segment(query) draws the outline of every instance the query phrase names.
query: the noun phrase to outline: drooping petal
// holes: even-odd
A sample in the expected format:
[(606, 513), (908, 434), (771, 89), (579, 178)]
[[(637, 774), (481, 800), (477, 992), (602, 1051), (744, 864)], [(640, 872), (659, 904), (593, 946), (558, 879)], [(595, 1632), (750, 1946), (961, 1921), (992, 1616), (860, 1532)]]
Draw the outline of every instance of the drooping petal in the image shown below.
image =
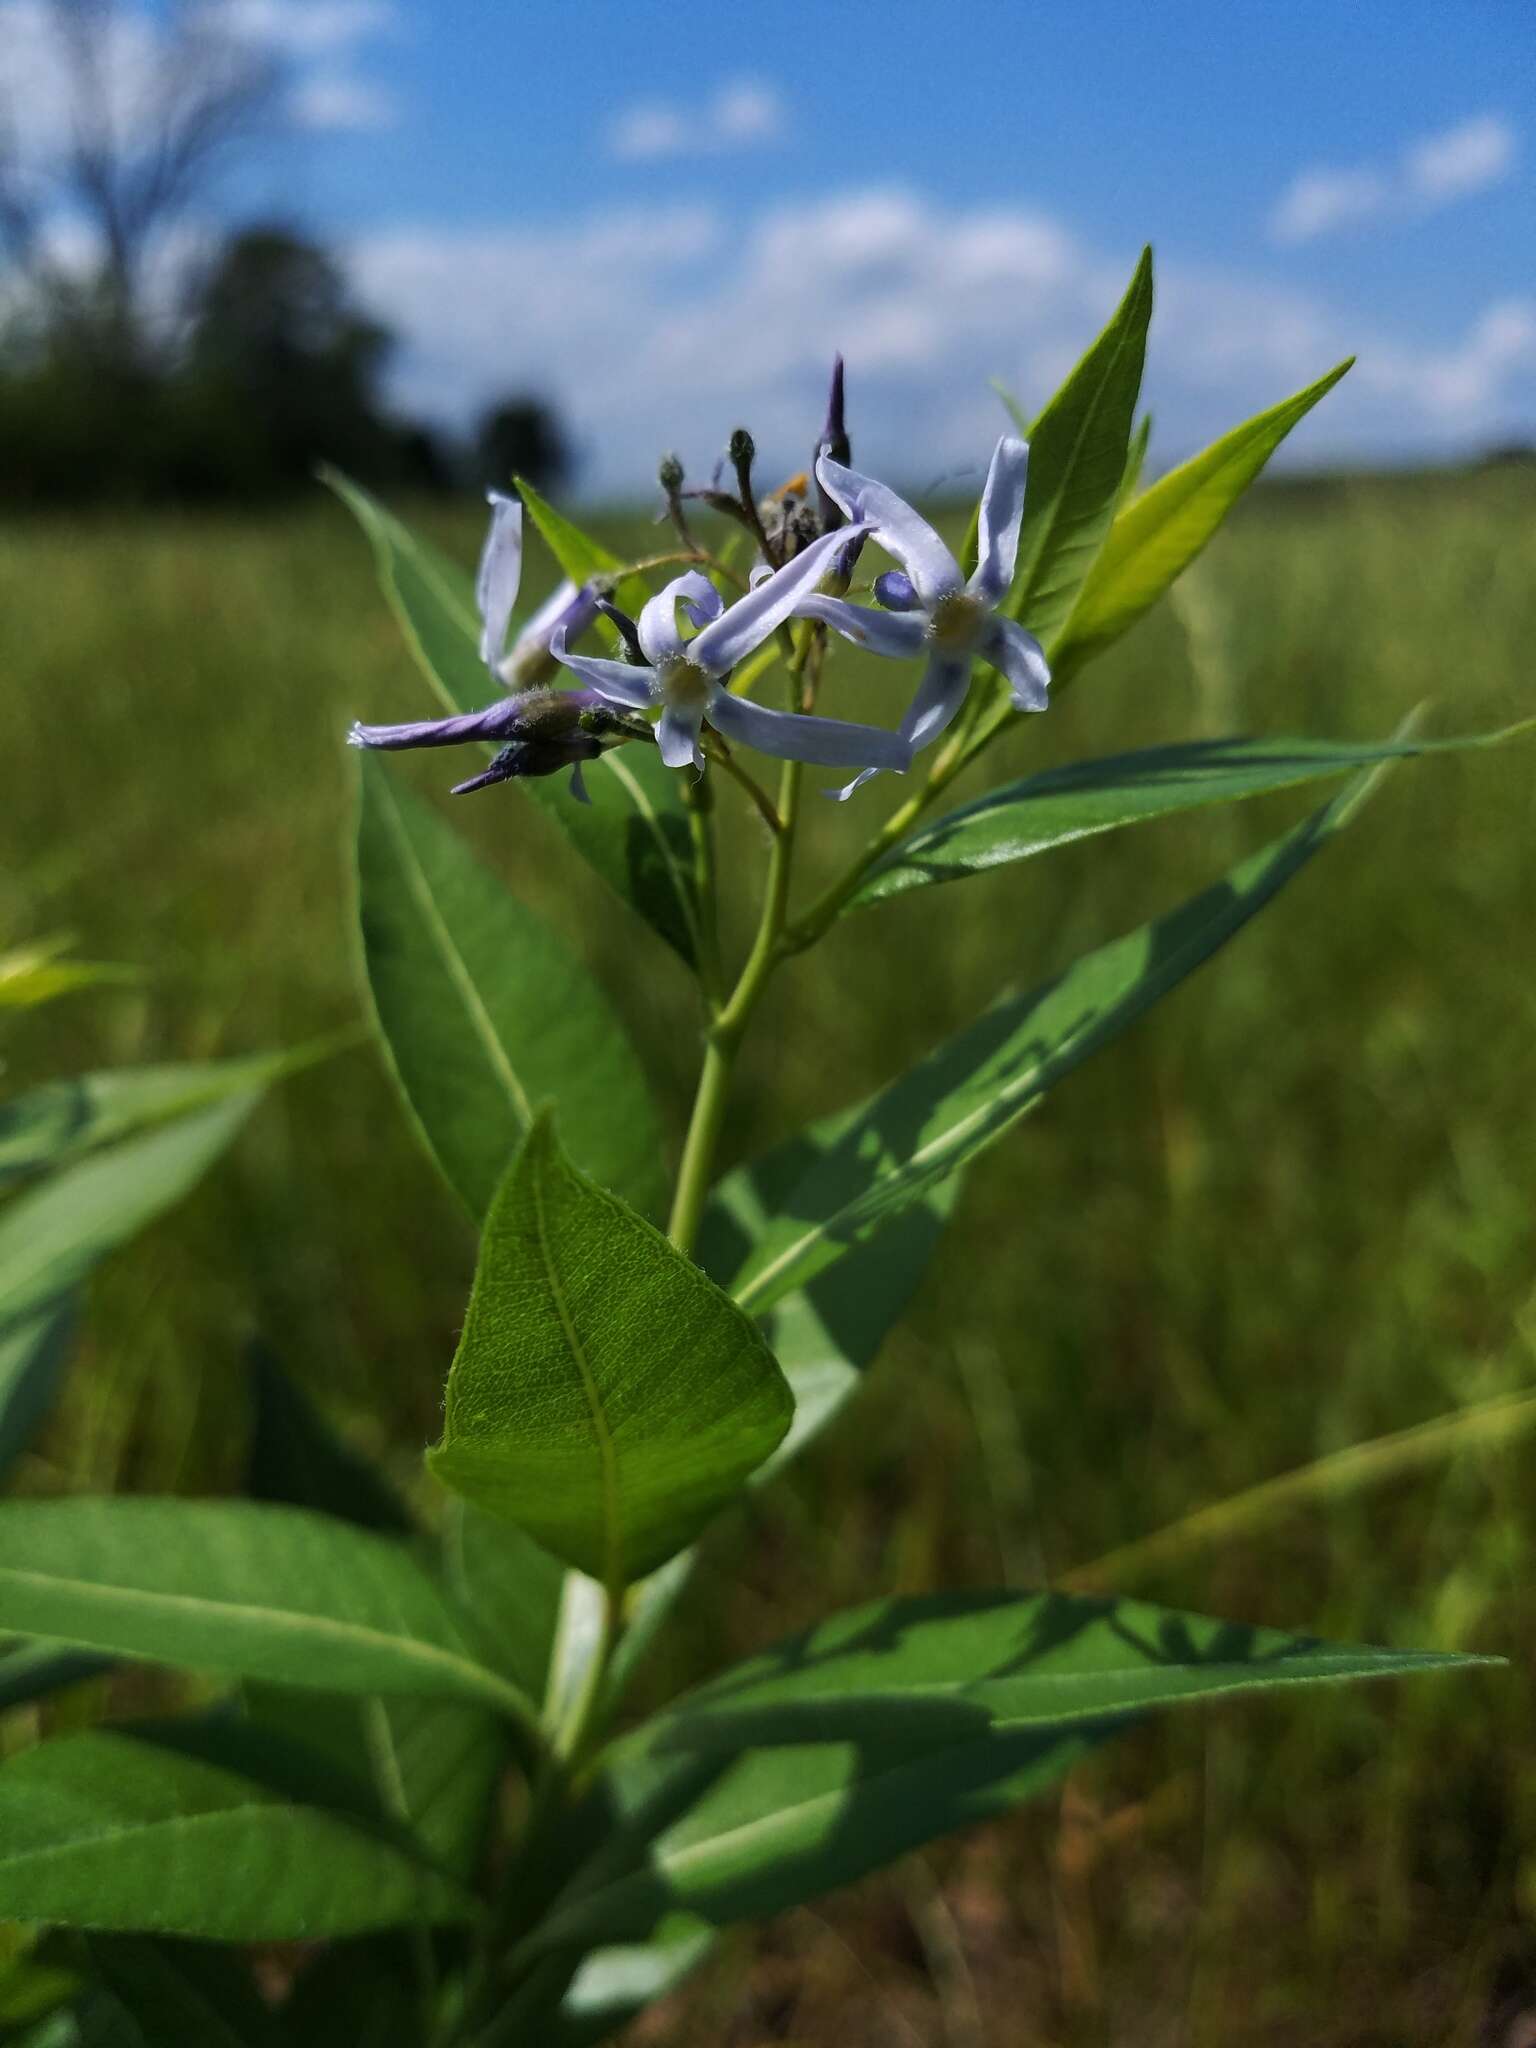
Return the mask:
[(664, 705), (656, 730), (657, 744), (663, 760), (671, 768), (681, 768), (692, 765), (701, 769), (705, 764), (699, 737), (704, 714), (703, 702), (687, 707)]
[(885, 729), (822, 717), (779, 712), (718, 688), (710, 695), (708, 721), (728, 739), (775, 757), (821, 765), (904, 770), (910, 762), (910, 748), (899, 735)]
[(652, 670), (607, 659), (569, 654), (566, 649), (566, 636), (563, 629), (557, 629), (551, 638), (550, 651), (559, 662), (608, 699), (636, 708), (648, 708), (654, 700), (654, 674)]
[(898, 729), (915, 752), (930, 743), (952, 722), (964, 704), (970, 680), (970, 662), (968, 658), (955, 659), (934, 655)]
[(996, 445), (979, 503), (977, 567), (970, 581), (969, 589), (993, 608), (1000, 602), (1014, 579), (1028, 465), (1028, 444), (1013, 436), (1003, 436)]
[(798, 604), (795, 616), (815, 619), (825, 623), (853, 643), (880, 655), (909, 659), (922, 651), (927, 621), (919, 614), (894, 614), (815, 592)]
[(835, 802), (845, 802), (881, 772), (877, 769), (870, 768), (864, 770), (850, 782), (838, 788), (822, 790), (822, 794)]
[(688, 645), (688, 658), (711, 676), (721, 677), (758, 646), (794, 613), (801, 600), (811, 594), (830, 566), (831, 559), (854, 536), (846, 526), (819, 539), (729, 607)]
[(817, 462), (817, 478), (850, 520), (871, 527), (875, 540), (903, 564), (924, 606), (932, 607), (941, 597), (961, 588), (963, 580), (959, 566), (945, 543), (928, 522), (890, 488), (824, 456)]
[(439, 719), (391, 725), (367, 725), (355, 722), (347, 736), (348, 744), (361, 749), (396, 750), (455, 745), (471, 741), (503, 739), (517, 732), (522, 724), (522, 708), (516, 698), (503, 699), (482, 711)]
[(713, 585), (699, 571), (691, 570), (670, 580), (642, 609), (638, 625), (640, 644), (647, 660), (658, 667), (682, 656), (684, 645), (675, 620), (678, 601), (686, 602), (695, 624), (718, 617), (722, 603)]
[(519, 500), (491, 491), (486, 495), (492, 508), (491, 525), (481, 554), (476, 581), (476, 601), (482, 623), (480, 660), (492, 668), (500, 659), (520, 583), (522, 560), (522, 506)]
[(1011, 687), (1014, 707), (1021, 711), (1039, 712), (1048, 708), (1049, 667), (1039, 642), (1015, 621), (1003, 618), (993, 619), (991, 631), (980, 649), (982, 656), (1005, 676)]

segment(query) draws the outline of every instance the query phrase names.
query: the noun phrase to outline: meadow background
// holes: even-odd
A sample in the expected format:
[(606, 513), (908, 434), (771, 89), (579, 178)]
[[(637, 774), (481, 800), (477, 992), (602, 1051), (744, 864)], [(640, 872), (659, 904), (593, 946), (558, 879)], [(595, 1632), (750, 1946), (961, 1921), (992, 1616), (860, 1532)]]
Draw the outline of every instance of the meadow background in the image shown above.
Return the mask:
[[(1529, 1395), (1497, 1428), (1392, 1475), (1362, 1455), (1327, 1492), (1110, 1567), (1110, 1584), (1181, 1606), (1359, 1640), (1501, 1652), (1510, 1668), (1218, 1708), (1152, 1725), (1078, 1772), (1062, 1795), (723, 1946), (684, 2002), (634, 2031), (635, 2042), (1043, 2045), (1476, 2043), (1497, 1999), (1536, 1986), (1536, 1620), (1529, 1591), (1536, 1562), (1536, 1290), (1533, 1286), (1536, 748), (1412, 762), (1280, 903), (971, 1171), (955, 1222), (857, 1403), (795, 1467), (716, 1530), (680, 1621), (638, 1704), (826, 1609), (884, 1593), (1060, 1577), (1259, 1482), (1499, 1396)], [(432, 709), (344, 511), (319, 491), (290, 511), (56, 515), (0, 524), (4, 802), (0, 807), (0, 935), (64, 932), (137, 976), (3, 1021), (4, 1093), (78, 1069), (287, 1046), (362, 1019), (346, 855), (352, 799), (346, 725)], [(471, 1233), (402, 1120), (379, 1054), (366, 1040), (279, 1087), (200, 1193), (103, 1269), (61, 1411), (22, 1476), (30, 1490), (220, 1490), (240, 1469), (245, 1347), (266, 1341), (336, 1420), (416, 1491), (474, 1261)], [(1514, 461), (1393, 476), (1339, 475), (1260, 486), (1176, 594), (986, 768), (987, 777), (1147, 743), (1238, 731), (1380, 737), (1425, 699), (1436, 732), (1488, 729), (1531, 714), (1536, 624), (1536, 465)], [(750, 1043), (727, 1137), (727, 1164), (892, 1075), (1006, 985), (1038, 978), (1203, 885), (1306, 804), (1303, 796), (1194, 814), (858, 915), (781, 977)], [(686, 973), (586, 875), (514, 786), (451, 805), (456, 825), (589, 960), (642, 1046), (679, 1141), (697, 1040)], [(467, 562), (479, 543), (480, 508), (469, 496), (396, 507)], [(810, 865), (825, 864), (888, 800), (879, 784), (852, 811), (814, 806)], [(848, 663), (829, 709), (889, 719), (897, 681)], [(729, 872), (749, 878), (757, 828), (721, 784)], [(591, 523), (621, 551), (654, 545), (648, 514), (605, 513)], [(391, 768), (440, 795), (453, 762), (428, 755)], [(89, 1688), (49, 1711), (98, 1713)]]

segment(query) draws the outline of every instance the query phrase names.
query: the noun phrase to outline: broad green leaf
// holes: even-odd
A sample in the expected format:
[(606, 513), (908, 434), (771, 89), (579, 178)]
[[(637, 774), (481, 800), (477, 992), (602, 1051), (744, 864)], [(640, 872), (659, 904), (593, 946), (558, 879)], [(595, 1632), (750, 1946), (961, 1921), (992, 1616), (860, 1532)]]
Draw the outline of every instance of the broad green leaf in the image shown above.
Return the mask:
[(0, 1767), (0, 1915), (53, 1924), (113, 1931), (179, 1934), (241, 1942), (298, 1939), (355, 1933), (404, 1921), (444, 1922), (470, 1917), (474, 1904), (450, 1879), (334, 1810), (299, 1805), (230, 1770), (124, 1734), (95, 1731), (43, 1743)]
[(619, 2032), (650, 2005), (672, 1993), (699, 1966), (715, 1943), (714, 1930), (684, 1914), (663, 1923), (650, 1940), (595, 1950), (581, 1961), (550, 2030), (548, 2048), (589, 2048)]
[(1129, 501), (1136, 493), (1144, 468), (1152, 431), (1152, 415), (1148, 413), (1143, 415), (1133, 433), (1128, 450), (1124, 474), (1117, 499), (1117, 509)]
[(954, 1741), (857, 1735), (841, 1741), (679, 1755), (635, 1748), (618, 1757), (600, 1779), (594, 1797), (606, 1802), (614, 1834), (572, 1882), (526, 1946), (528, 1953), (644, 1940), (671, 1915), (684, 1912), (713, 1927), (771, 1915), (853, 1881), (940, 1834), (998, 1815), (1056, 1785), (1110, 1730), (1083, 1726), (1061, 1732), (981, 1733)]
[(555, 1101), (574, 1156), (587, 1172), (643, 1209), (659, 1206), (664, 1193), (660, 1129), (643, 1072), (620, 1021), (585, 965), (485, 869), (439, 813), (410, 794), (384, 762), (362, 757), (358, 841), (359, 915), (367, 975), (380, 1031), (405, 1100), (443, 1173), (477, 1220), (483, 1218), (511, 1157), (541, 1103)]
[(1353, 363), (1351, 357), (1303, 391), (1243, 424), (1151, 486), (1120, 513), (1064, 624), (1048, 648), (1058, 685), (1128, 629), (1158, 599), (1207, 544), (1231, 508), (1290, 430), (1342, 377)]
[[(529, 799), (548, 812), (607, 884), (691, 964), (696, 959), (697, 912), (689, 829), (676, 775), (665, 767), (654, 747), (638, 743), (613, 749), (584, 768), (591, 804), (583, 805), (571, 798), (564, 776), (523, 781)], [(480, 709), (496, 692), (478, 656), (479, 628), (469, 576), (418, 541), (363, 490), (333, 470), (322, 475), (357, 518), (372, 546), (382, 587), (425, 678), (449, 711)], [(541, 500), (528, 504), (537, 525)]]
[(52, 1408), (74, 1335), (77, 1306), (67, 1294), (12, 1323), (0, 1323), (0, 1482), (4, 1481), (15, 1461), (27, 1449)]
[(456, 1610), (403, 1544), (304, 1510), (242, 1502), (138, 1498), (78, 1499), (0, 1503), (0, 1630), (52, 1637), (60, 1642), (201, 1670), (331, 1690), (468, 1698), (527, 1715), (522, 1696), (472, 1652)]
[(206, 1943), (128, 1935), (101, 1935), (91, 1938), (87, 1950), (94, 1973), (105, 1984), (150, 2043), (195, 2043), (197, 2048), (279, 2048), (282, 2036), (270, 2009), (258, 1993), (248, 1965), (238, 1955)]
[(0, 1655), (0, 1713), (15, 1706), (29, 1704), (57, 1692), (100, 1675), (111, 1668), (112, 1660), (88, 1651), (59, 1648), (50, 1642), (17, 1644)]
[(413, 1534), (415, 1525), (408, 1509), (379, 1470), (330, 1429), (306, 1394), (285, 1372), (265, 1345), (255, 1341), (247, 1351), (252, 1414), (243, 1492), (252, 1500), (312, 1508), (360, 1527), (401, 1535)]
[(316, 1057), (314, 1048), (215, 1062), (194, 1062), (102, 1071), (44, 1084), (0, 1105), (0, 1188), (42, 1168), (55, 1166), (142, 1129), (218, 1102), (233, 1094), (260, 1088)]
[(1048, 646), (1067, 617), (1109, 529), (1123, 482), (1143, 368), (1153, 293), (1151, 250), (1144, 250), (1122, 302), (1098, 338), (1032, 426), (1029, 469), (1015, 581), (1005, 609)]
[(638, 1215), (576, 1170), (561, 1151), (548, 1116), (537, 1118), (488, 1215), (464, 1331), (448, 1380), (443, 1441), (428, 1456), (434, 1472), (452, 1491), (524, 1528), (549, 1550), (613, 1589), (643, 1575), (689, 1542), (775, 1447), (789, 1426), (793, 1402), (782, 1375), (757, 1330), (717, 1287)]
[(53, 1305), (82, 1279), (94, 1263), (188, 1193), (239, 1130), (260, 1097), (260, 1088), (248, 1088), (60, 1170), (40, 1186), (13, 1198), (0, 1213), (0, 1332)]
[(1222, 1694), (1306, 1683), (1374, 1677), (1498, 1661), (1446, 1653), (1332, 1644), (1275, 1630), (1187, 1614), (1123, 1598), (1099, 1598), (1053, 1591), (1027, 1595), (988, 1591), (888, 1599), (844, 1612), (734, 1667), (674, 1704), (633, 1738), (649, 1749), (690, 1751), (924, 1734), (957, 1741), (985, 1731), (1051, 1730)]
[(1349, 819), (1363, 797), (1367, 778), (1361, 777), (1325, 807), (1177, 909), (1084, 957), (1059, 976), (1022, 996), (1007, 998), (869, 1101), (816, 1127), (818, 1162), (793, 1189), (732, 1285), (741, 1306), (760, 1314), (860, 1243), (1006, 1131), (1059, 1081), (1132, 1023), (1247, 923)]
[(1193, 741), (1075, 763), (1007, 784), (919, 828), (874, 865), (847, 906), (851, 911), (915, 889), (958, 880), (1103, 832), (1216, 803), (1224, 803), (1421, 754), (1493, 746), (1531, 730), (1535, 720), (1497, 732), (1436, 741), (1347, 742), (1296, 738), (1229, 738)]

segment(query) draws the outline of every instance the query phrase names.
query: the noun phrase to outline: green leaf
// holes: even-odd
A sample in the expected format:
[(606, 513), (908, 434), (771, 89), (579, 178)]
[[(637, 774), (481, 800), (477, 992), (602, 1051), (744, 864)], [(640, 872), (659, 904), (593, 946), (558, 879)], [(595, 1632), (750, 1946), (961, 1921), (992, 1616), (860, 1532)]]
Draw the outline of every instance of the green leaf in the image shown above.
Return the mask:
[(0, 1712), (19, 1705), (28, 1704), (99, 1675), (111, 1668), (112, 1660), (87, 1651), (57, 1648), (53, 1643), (21, 1643), (0, 1654)]
[(0, 1628), (192, 1669), (339, 1691), (458, 1697), (495, 1705), (526, 1719), (528, 1705), (510, 1684), (479, 1661), (446, 1597), (402, 1544), (303, 1510), (242, 1502), (133, 1498), (0, 1503)]
[(416, 1527), (407, 1508), (379, 1470), (332, 1431), (303, 1390), (285, 1372), (269, 1349), (258, 1341), (248, 1348), (252, 1416), (243, 1493), (257, 1501), (313, 1508), (354, 1525), (397, 1535), (410, 1535)]
[(644, 1209), (659, 1206), (664, 1194), (660, 1130), (643, 1072), (621, 1024), (587, 968), (479, 862), (441, 816), (402, 787), (385, 764), (365, 755), (361, 761), (358, 860), (360, 925), (368, 979), (379, 1027), (401, 1089), (429, 1149), (475, 1219), (481, 1219), (537, 1107), (556, 1101), (574, 1155), (585, 1170)]
[(462, 1339), (448, 1381), (443, 1442), (428, 1455), (435, 1474), (453, 1491), (522, 1527), (558, 1556), (615, 1589), (654, 1568), (688, 1542), (774, 1448), (789, 1426), (793, 1398), (762, 1337), (721, 1291), (647, 1223), (577, 1171), (561, 1151), (548, 1116), (537, 1119), (490, 1209)]
[(102, 1071), (46, 1083), (0, 1106), (0, 1189), (42, 1168), (55, 1166), (145, 1128), (263, 1086), (316, 1057), (313, 1047), (301, 1051), (214, 1062), (194, 1062)]
[[(691, 964), (696, 960), (698, 922), (689, 829), (676, 775), (665, 767), (654, 747), (640, 743), (613, 749), (584, 768), (590, 804), (573, 801), (563, 776), (522, 782), (529, 799), (548, 812), (605, 882)], [(426, 679), (449, 711), (480, 709), (496, 691), (478, 655), (479, 626), (469, 577), (416, 539), (367, 493), (335, 471), (322, 471), (323, 478), (354, 513), (371, 543), (385, 595)], [(536, 526), (549, 510), (534, 498), (527, 506)]]
[(72, 1343), (76, 1319), (76, 1304), (67, 1294), (7, 1326), (0, 1322), (0, 1482), (4, 1481), (14, 1463), (30, 1445), (52, 1407)]
[(456, 1499), (449, 1502), (442, 1529), (442, 1566), (445, 1582), (478, 1623), (478, 1637), (497, 1664), (531, 1699), (543, 1699), (549, 1682), (551, 1658), (557, 1632), (566, 1566), (517, 1526)]
[(207, 1107), (62, 1169), (39, 1187), (15, 1197), (0, 1213), (0, 1332), (57, 1303), (98, 1260), (184, 1196), (231, 1141), (259, 1099), (260, 1088), (244, 1088)]
[(1048, 646), (1057, 686), (1127, 630), (1156, 601), (1206, 545), (1234, 504), (1294, 425), (1340, 380), (1353, 363), (1351, 357), (1306, 389), (1228, 433), (1196, 457), (1158, 480), (1120, 513), (1054, 644)]
[(282, 2036), (272, 2013), (258, 1993), (247, 1965), (236, 1955), (207, 1944), (129, 1935), (99, 1935), (89, 1941), (88, 1952), (93, 1970), (151, 2043), (196, 2043), (198, 2048), (278, 2048)]
[(421, 2048), (421, 2014), (409, 1947), (401, 1935), (380, 1935), (330, 1945), (306, 1963), (290, 1995), (281, 2008), (282, 2038), (288, 2048), (338, 2048), (338, 2043), (359, 2048)]
[(1117, 509), (1135, 496), (1144, 468), (1152, 430), (1152, 415), (1148, 413), (1143, 415), (1132, 435), (1128, 450), (1124, 474), (1117, 499)]
[(716, 1942), (712, 1928), (688, 1916), (680, 1914), (663, 1923), (649, 1941), (598, 1949), (582, 1959), (550, 2031), (548, 2048), (588, 2048), (620, 2031), (648, 2006), (671, 1994), (702, 1962)]
[(1494, 746), (1532, 730), (1534, 720), (1501, 731), (1435, 741), (1346, 742), (1296, 738), (1228, 738), (1192, 741), (1072, 764), (1009, 783), (919, 828), (872, 867), (847, 907), (851, 911), (918, 888), (959, 880), (1106, 831), (1208, 805), (1229, 802), (1298, 784), (1340, 776), (1378, 763), (1433, 753)]
[(105, 982), (129, 982), (139, 979), (135, 969), (117, 964), (60, 959), (60, 955), (68, 951), (73, 942), (66, 934), (0, 954), (0, 1009), (34, 1007), (75, 991)]
[[(520, 476), (513, 480), (528, 516), (553, 555), (564, 577), (579, 586), (595, 579), (612, 579), (624, 567), (623, 560), (554, 509), (527, 479)], [(620, 608), (636, 616), (651, 594), (642, 576), (632, 574), (615, 584), (614, 597)], [(618, 631), (605, 621), (603, 629), (611, 644), (618, 645)]]
[(445, 1922), (469, 1917), (474, 1905), (448, 1878), (337, 1812), (295, 1804), (231, 1770), (122, 1734), (95, 1731), (48, 1742), (22, 1753), (0, 1769), (0, 1916), (112, 1931), (180, 1934), (243, 1942), (341, 1936), (406, 1921)]
[(1106, 327), (1034, 424), (1030, 439), (1029, 469), (1015, 580), (1006, 609), (1048, 646), (1067, 617), (1109, 529), (1122, 485), (1142, 375), (1153, 294), (1151, 250), (1144, 250), (1124, 298)]
[(1148, 1010), (1256, 915), (1346, 822), (1362, 800), (1368, 778), (1359, 778), (1337, 798), (1184, 905), (1081, 959), (1059, 976), (1022, 996), (1005, 999), (868, 1102), (816, 1126), (818, 1161), (794, 1188), (732, 1285), (739, 1304), (759, 1314), (860, 1243), (1006, 1131), (1059, 1081)]
[(1052, 1730), (1216, 1695), (1306, 1683), (1386, 1676), (1500, 1660), (1344, 1645), (1183, 1613), (1127, 1599), (1052, 1592), (1025, 1595), (988, 1591), (881, 1600), (836, 1616), (725, 1672), (676, 1703), (633, 1738), (654, 1750), (691, 1751), (920, 1734), (958, 1741), (985, 1731)]

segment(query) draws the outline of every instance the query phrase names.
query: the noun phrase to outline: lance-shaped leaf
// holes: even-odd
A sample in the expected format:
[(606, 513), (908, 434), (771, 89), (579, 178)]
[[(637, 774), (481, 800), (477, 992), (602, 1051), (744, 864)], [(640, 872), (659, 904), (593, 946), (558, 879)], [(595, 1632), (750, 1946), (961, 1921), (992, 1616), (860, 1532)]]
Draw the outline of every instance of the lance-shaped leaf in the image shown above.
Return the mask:
[(1363, 798), (1367, 778), (1359, 778), (1329, 804), (1175, 911), (1082, 958), (1061, 975), (1022, 996), (1005, 999), (868, 1102), (812, 1128), (818, 1162), (792, 1190), (732, 1285), (736, 1300), (757, 1314), (812, 1278), (950, 1175), (1039, 1103), (1052, 1086), (1131, 1024), (1257, 914), (1345, 824)]
[(186, 1194), (231, 1141), (259, 1099), (260, 1088), (245, 1087), (208, 1106), (64, 1168), (37, 1187), (15, 1197), (0, 1213), (0, 1329), (7, 1329), (57, 1302), (97, 1261)]
[(1501, 731), (1435, 741), (1346, 742), (1298, 738), (1229, 738), (1192, 741), (1067, 765), (1007, 784), (923, 826), (892, 849), (871, 868), (846, 908), (864, 907), (911, 890), (959, 880), (1103, 832), (1213, 804), (1230, 802), (1307, 782), (1330, 779), (1383, 762), (1437, 752), (1490, 747), (1533, 730), (1534, 720)]
[(1206, 545), (1235, 503), (1292, 428), (1335, 385), (1351, 366), (1352, 357), (1299, 393), (1240, 426), (1148, 488), (1121, 512), (1053, 644), (1047, 646), (1058, 685), (1118, 637), (1151, 607)]
[(561, 1150), (548, 1117), (536, 1120), (487, 1217), (463, 1336), (449, 1377), (443, 1440), (428, 1456), (437, 1477), (468, 1500), (517, 1523), (558, 1556), (614, 1589), (651, 1570), (692, 1539), (781, 1440), (794, 1405), (787, 1384), (756, 1328), (713, 1283), (640, 1217), (576, 1170)]
[(1151, 250), (1143, 253), (1125, 295), (1105, 328), (1030, 429), (1010, 401), (1010, 408), (1029, 440), (1030, 459), (1015, 581), (1005, 609), (1048, 646), (1067, 617), (1110, 527), (1123, 482), (1143, 368), (1153, 293)]
[(617, 2034), (648, 2006), (673, 1993), (700, 1965), (715, 1943), (714, 1930), (686, 1915), (679, 1915), (659, 1927), (651, 1940), (595, 1950), (583, 1959), (549, 2028), (549, 2048), (588, 2048)]
[(381, 1034), (403, 1094), (429, 1150), (476, 1220), (482, 1220), (509, 1161), (541, 1103), (555, 1101), (574, 1157), (587, 1172), (643, 1209), (660, 1204), (664, 1185), (659, 1126), (645, 1078), (624, 1028), (586, 966), (488, 872), (438, 812), (409, 793), (383, 761), (362, 757), (358, 845), (359, 917), (368, 981)]
[(403, 1544), (304, 1510), (231, 1501), (77, 1498), (0, 1504), (0, 1630), (44, 1636), (78, 1646), (202, 1670), (331, 1690), (468, 1698), (526, 1718), (530, 1710), (517, 1688), (479, 1661), (448, 1598)]
[[(584, 767), (590, 804), (573, 801), (563, 776), (522, 781), (529, 798), (549, 813), (605, 882), (691, 964), (697, 952), (697, 911), (687, 818), (677, 780), (651, 745), (637, 744), (614, 749)], [(478, 657), (479, 628), (469, 576), (417, 540), (360, 487), (331, 470), (323, 477), (354, 513), (371, 543), (384, 592), (423, 673), (448, 711), (467, 712), (484, 707), (495, 687)], [(530, 501), (529, 514), (539, 524), (538, 508)]]
[(0, 1769), (0, 1916), (89, 1929), (190, 1935), (241, 1942), (342, 1936), (403, 1922), (447, 1922), (471, 1917), (474, 1903), (454, 1882), (402, 1846), (335, 1810), (299, 1804), (229, 1769), (127, 1735), (95, 1731), (48, 1742), (22, 1753)]
[(52, 1407), (62, 1376), (74, 1333), (76, 1311), (73, 1299), (66, 1295), (8, 1324), (0, 1323), (0, 1482), (32, 1441)]
[(54, 1643), (20, 1643), (0, 1653), (0, 1713), (16, 1705), (27, 1704), (93, 1678), (112, 1668), (112, 1660), (89, 1651), (58, 1648)]

